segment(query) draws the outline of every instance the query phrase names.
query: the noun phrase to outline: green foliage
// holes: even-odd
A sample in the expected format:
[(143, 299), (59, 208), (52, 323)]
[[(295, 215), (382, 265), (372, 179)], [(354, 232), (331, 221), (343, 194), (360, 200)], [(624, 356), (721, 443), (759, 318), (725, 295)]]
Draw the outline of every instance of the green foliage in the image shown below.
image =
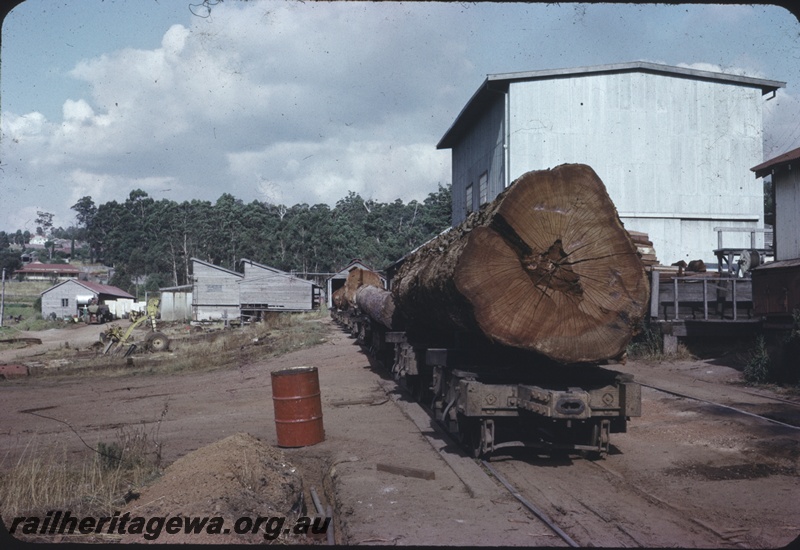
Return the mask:
[(629, 358), (635, 359), (659, 361), (663, 359), (662, 340), (662, 336), (659, 330), (652, 328), (642, 322), (636, 335), (627, 348), (627, 354)]
[(441, 186), (423, 201), (380, 203), (351, 192), (332, 208), (325, 204), (300, 204), (289, 207), (257, 201), (246, 203), (225, 192), (215, 203), (197, 200), (178, 203), (165, 199), (156, 201), (141, 190), (133, 190), (123, 203), (112, 201), (95, 207), (90, 197), (84, 197), (72, 207), (76, 211), (93, 257), (116, 269), (111, 284), (133, 293), (136, 279), (147, 277), (146, 290), (154, 290), (158, 287), (190, 284), (190, 259), (194, 257), (230, 269), (237, 269), (237, 263), (244, 258), (287, 271), (319, 273), (336, 271), (356, 257), (379, 269), (400, 258), (450, 225), (450, 188)]
[(772, 365), (765, 340), (763, 336), (759, 336), (756, 342), (756, 346), (752, 352), (743, 370), (743, 375), (746, 381), (754, 383), (764, 383), (770, 381), (772, 377)]
[(5, 268), (6, 272), (6, 279), (10, 280), (14, 271), (22, 267), (22, 263), (20, 251), (7, 248), (2, 248), (0, 251), (0, 269)]

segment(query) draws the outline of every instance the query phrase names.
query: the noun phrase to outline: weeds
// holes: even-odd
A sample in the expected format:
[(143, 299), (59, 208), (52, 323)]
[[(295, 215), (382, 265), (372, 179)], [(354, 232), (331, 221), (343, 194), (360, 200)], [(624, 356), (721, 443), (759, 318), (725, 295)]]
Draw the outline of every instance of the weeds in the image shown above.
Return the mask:
[(662, 347), (662, 340), (660, 332), (646, 325), (642, 325), (637, 335), (628, 346), (627, 351), (628, 358), (634, 359), (660, 361), (664, 358)]
[(121, 427), (116, 434), (116, 441), (109, 443), (99, 441), (94, 449), (81, 440), (88, 448), (77, 461), (71, 460), (64, 445), (38, 449), (35, 439), (27, 446), (14, 466), (0, 476), (0, 504), (4, 521), (8, 526), (10, 518), (22, 516), (44, 516), (50, 509), (70, 510), (74, 515), (109, 516), (123, 504), (132, 490), (150, 481), (160, 473), (162, 445), (159, 438), (160, 426), (169, 409), (166, 402), (160, 416), (155, 422)]
[(268, 316), (262, 321), (242, 328), (222, 331), (174, 341), (175, 357), (162, 367), (158, 372), (196, 371), (209, 370), (277, 356), (323, 343), (329, 331), (328, 325), (319, 321), (327, 317), (319, 312), (294, 314), (278, 313)]
[(743, 370), (743, 375), (746, 381), (756, 383), (767, 383), (771, 378), (771, 369), (772, 365), (764, 336), (759, 335), (756, 341), (756, 347), (751, 353)]

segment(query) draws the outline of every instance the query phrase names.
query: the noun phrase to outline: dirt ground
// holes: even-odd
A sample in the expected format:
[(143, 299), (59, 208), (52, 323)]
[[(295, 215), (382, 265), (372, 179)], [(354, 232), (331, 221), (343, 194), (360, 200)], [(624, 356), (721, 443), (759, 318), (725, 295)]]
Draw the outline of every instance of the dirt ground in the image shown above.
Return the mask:
[[(302, 494), (307, 513), (314, 516), (311, 487), (333, 511), (336, 543), (349, 545), (560, 546), (564, 544), (438, 432), (344, 333), (331, 324), (327, 343), (267, 361), (255, 361), (218, 371), (106, 376), (101, 373), (77, 377), (33, 377), (0, 381), (0, 447), (4, 451), (0, 468), (7, 469), (27, 450), (64, 446), (76, 457), (87, 451), (76, 432), (89, 444), (113, 440), (121, 426), (158, 423), (164, 462), (171, 465), (153, 486), (139, 490), (126, 509), (149, 515), (290, 516), (298, 512), (297, 494)], [(768, 548), (784, 546), (800, 535), (799, 431), (682, 398), (680, 393), (757, 412), (789, 424), (799, 425), (797, 397), (741, 385), (738, 371), (712, 360), (616, 365), (615, 369), (633, 373), (637, 381), (675, 391), (675, 395), (643, 387), (643, 417), (632, 420), (628, 433), (612, 435), (613, 453), (596, 463), (576, 457), (562, 462), (514, 452), (492, 458), (491, 463), (574, 535), (582, 546), (651, 546)], [(305, 364), (318, 367), (326, 438), (321, 444), (295, 449), (278, 449), (269, 371)], [(42, 345), (0, 352), (0, 364), (45, 363), (44, 349), (85, 349), (97, 339), (98, 326), (24, 334), (42, 339)], [(255, 543), (265, 538), (251, 535), (162, 537), (156, 542)], [(324, 544), (325, 537), (293, 541)], [(119, 542), (148, 542), (131, 536)], [(407, 468), (419, 470), (424, 476), (409, 475)]]

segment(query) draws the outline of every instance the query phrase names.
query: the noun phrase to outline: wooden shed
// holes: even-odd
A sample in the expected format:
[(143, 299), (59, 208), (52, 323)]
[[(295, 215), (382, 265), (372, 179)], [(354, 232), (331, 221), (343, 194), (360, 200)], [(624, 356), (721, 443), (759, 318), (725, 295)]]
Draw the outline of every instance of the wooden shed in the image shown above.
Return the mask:
[[(42, 315), (46, 317), (53, 315), (58, 318), (65, 318), (81, 314), (81, 308), (89, 304), (92, 299), (96, 299), (98, 303), (110, 305), (117, 300), (133, 301), (133, 296), (117, 287), (73, 279), (69, 279), (53, 286), (41, 293)], [(114, 309), (110, 308), (113, 314)]]
[(245, 277), (241, 274), (192, 257), (192, 320), (197, 321), (232, 320), (240, 317), (239, 282)]
[(751, 169), (757, 178), (771, 177), (775, 210), (775, 219), (773, 243), (775, 261), (800, 259), (800, 148), (796, 148), (756, 166)]
[(259, 318), (261, 313), (269, 311), (289, 311), (293, 312), (308, 311), (318, 308), (320, 304), (320, 288), (311, 281), (300, 278), (272, 267), (266, 266), (247, 259), (243, 259), (244, 278), (239, 281), (239, 297), (242, 316), (253, 318)]
[[(708, 264), (716, 263), (713, 251), (718, 239), (715, 227), (763, 228), (763, 188), (749, 176), (749, 168), (763, 160), (762, 96), (771, 96), (786, 83), (758, 78), (642, 62), (488, 75), (439, 142), (436, 148), (452, 150), (452, 225), (456, 225), (527, 171), (551, 168), (564, 163), (590, 164), (604, 182), (627, 229), (648, 234), (663, 264), (702, 259)], [(727, 246), (750, 248), (747, 233), (734, 234)], [(759, 233), (756, 248), (763, 248), (763, 233)]]
[[(330, 310), (333, 306), (332, 299), (333, 293), (344, 285), (350, 272), (354, 269), (358, 268), (371, 271), (376, 271), (358, 259), (353, 259), (349, 264), (327, 280), (327, 306)], [(380, 277), (385, 287), (386, 285), (386, 281), (384, 277)]]

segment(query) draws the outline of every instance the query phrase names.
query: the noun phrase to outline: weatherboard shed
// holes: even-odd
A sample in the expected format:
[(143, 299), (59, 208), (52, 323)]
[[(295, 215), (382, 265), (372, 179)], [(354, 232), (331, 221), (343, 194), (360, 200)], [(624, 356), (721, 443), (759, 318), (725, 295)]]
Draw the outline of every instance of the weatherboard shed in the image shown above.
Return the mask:
[(308, 311), (319, 308), (320, 288), (311, 281), (300, 278), (272, 267), (266, 266), (247, 259), (243, 259), (244, 277), (238, 282), (240, 304), (242, 315), (250, 317), (259, 317), (262, 312), (273, 311)]
[(192, 257), (192, 320), (197, 321), (232, 320), (240, 317), (239, 287), (238, 283), (245, 277), (241, 274)]

